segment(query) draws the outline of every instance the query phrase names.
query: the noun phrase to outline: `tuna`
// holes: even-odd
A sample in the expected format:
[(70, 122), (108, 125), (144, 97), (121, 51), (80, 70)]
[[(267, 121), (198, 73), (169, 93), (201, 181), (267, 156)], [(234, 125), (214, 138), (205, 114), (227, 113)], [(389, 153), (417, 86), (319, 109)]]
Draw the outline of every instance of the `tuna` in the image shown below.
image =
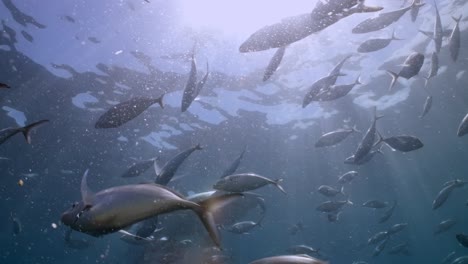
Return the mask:
[(272, 180), (254, 173), (244, 173), (242, 174), (236, 174), (224, 177), (220, 179), (214, 184), (213, 188), (217, 190), (225, 191), (230, 192), (243, 192), (257, 189), (266, 185), (271, 184), (278, 188), (281, 192), (286, 193), (282, 186), (279, 184), (283, 179)]
[(392, 79), (389, 89), (391, 91), (399, 77), (402, 77), (406, 79), (410, 79), (418, 74), (424, 62), (424, 55), (420, 53), (415, 52), (411, 54), (410, 54), (405, 61), (402, 68), (399, 73), (396, 73), (391, 71), (387, 71), (388, 74), (391, 75)]
[(202, 150), (202, 147), (198, 144), (190, 148), (179, 153), (165, 164), (161, 169), (160, 171), (155, 166), (157, 176), (155, 180), (155, 184), (167, 185), (171, 180), (181, 165), (194, 151), (198, 150)]
[(433, 100), (432, 96), (428, 95), (426, 99), (423, 107), (423, 111), (421, 115), (418, 117), (421, 119), (425, 117), (427, 115), (430, 110), (432, 106), (432, 102)]
[(468, 113), (462, 120), (458, 128), (457, 135), (459, 137), (461, 137), (468, 133)]
[(357, 131), (356, 128), (347, 129), (343, 128), (341, 129), (335, 130), (322, 135), (317, 142), (316, 142), (314, 146), (318, 148), (319, 147), (326, 147), (335, 145), (341, 142), (346, 139), (349, 135)]
[(451, 228), (456, 224), (456, 221), (452, 219), (448, 219), (439, 223), (435, 228), (433, 234), (436, 235), (447, 231)]
[(443, 189), (440, 191), (436, 197), (433, 202), (432, 209), (435, 210), (442, 206), (447, 200), (448, 198), (455, 188), (459, 188), (464, 186), (467, 183), (462, 181), (457, 179), (457, 180), (452, 181), (445, 184)]
[(22, 133), (25, 139), (28, 144), (31, 144), (31, 132), (37, 128), (50, 121), (48, 120), (41, 120), (30, 124), (23, 127), (11, 127), (0, 130), (0, 144), (2, 144), (15, 135), (19, 133)]
[(361, 53), (367, 53), (377, 51), (383, 49), (389, 45), (392, 41), (393, 40), (402, 40), (400, 39), (395, 37), (395, 33), (393, 30), (392, 36), (389, 38), (384, 38), (370, 39), (364, 42), (358, 47), (357, 51)]
[(460, 44), (460, 32), (459, 23), (462, 17), (461, 15), (458, 19), (454, 17), (452, 17), (455, 21), (456, 23), (454, 28), (453, 29), (449, 39), (449, 48), (451, 57), (455, 62), (457, 59), (459, 54)]

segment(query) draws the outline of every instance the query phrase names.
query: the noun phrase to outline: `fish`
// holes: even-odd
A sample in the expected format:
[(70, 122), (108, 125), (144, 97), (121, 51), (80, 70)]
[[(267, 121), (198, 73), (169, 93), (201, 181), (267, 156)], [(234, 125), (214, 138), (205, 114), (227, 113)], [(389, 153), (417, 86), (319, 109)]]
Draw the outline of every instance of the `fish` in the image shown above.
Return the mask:
[(456, 22), (455, 26), (452, 31), (449, 40), (449, 49), (452, 60), (455, 61), (457, 60), (459, 54), (460, 44), (460, 32), (459, 23), (462, 17), (462, 15), (461, 14), (459, 18), (452, 17), (452, 19)]
[(401, 243), (394, 246), (388, 250), (388, 254), (396, 255), (397, 254), (402, 254), (407, 256), (411, 255), (410, 254), (408, 246), (408, 243), (404, 242), (405, 243)]
[(60, 18), (67, 20), (65, 21), (67, 21), (71, 23), (75, 23), (76, 22), (74, 18), (68, 15), (65, 15)]
[(358, 163), (361, 159), (363, 159), (369, 154), (372, 149), (374, 145), (375, 138), (376, 132), (376, 121), (384, 116), (378, 116), (376, 106), (374, 109), (374, 115), (373, 119), (369, 128), (362, 139), (356, 150), (354, 154), (354, 158), (353, 159), (354, 163)]
[(196, 145), (179, 153), (166, 163), (160, 170), (156, 167), (155, 168), (157, 176), (154, 183), (162, 185), (167, 185), (171, 180), (181, 165), (194, 151), (203, 149), (199, 144)]
[(208, 77), (209, 73), (209, 67), (207, 62), (207, 71), (204, 77), (201, 81), (197, 83), (197, 70), (196, 61), (193, 54), (192, 53), (191, 65), (191, 69), (189, 75), (183, 94), (181, 106), (181, 112), (185, 112), (187, 110), (198, 95), (205, 83)]
[(425, 117), (428, 113), (430, 110), (432, 106), (433, 97), (430, 94), (426, 99), (423, 107), (423, 111), (421, 115), (418, 117), (421, 119)]
[(144, 220), (140, 222), (140, 226), (138, 228), (136, 232), (136, 236), (141, 237), (136, 239), (138, 240), (142, 240), (140, 238), (146, 238), (150, 237), (153, 233), (157, 232), (157, 227), (159, 223), (159, 219), (158, 216), (155, 216)]
[(392, 78), (391, 85), (390, 83), (389, 91), (391, 91), (399, 77), (402, 77), (406, 79), (410, 79), (418, 74), (424, 62), (424, 55), (420, 53), (416, 52), (414, 52), (408, 56), (404, 63), (402, 68), (399, 73), (397, 73), (387, 70), (387, 72)]
[(442, 38), (443, 32), (440, 15), (439, 12), (436, 2), (434, 0), (434, 6), (436, 10), (436, 21), (434, 25), (434, 33), (433, 38), (436, 52), (439, 53), (442, 45)]
[(389, 45), (393, 40), (403, 40), (395, 36), (395, 32), (393, 30), (392, 36), (389, 38), (381, 38), (371, 39), (367, 40), (361, 44), (360, 45), (357, 50), (360, 53), (367, 53), (377, 51), (383, 49)]
[(456, 238), (459, 243), (463, 246), (466, 247), (468, 247), (468, 235), (462, 234), (456, 234)]
[(394, 204), (386, 211), (385, 211), (383, 215), (379, 218), (378, 223), (383, 223), (390, 219), (391, 215), (392, 216), (395, 209), (397, 205), (397, 201), (396, 200), (392, 203)]
[(398, 150), (402, 152), (408, 152), (416, 150), (421, 148), (425, 145), (421, 142), (421, 140), (414, 136), (404, 135), (395, 136), (387, 138), (384, 138), (377, 132), (379, 136), (379, 140), (377, 142), (378, 145), (381, 142), (383, 142), (392, 148)]
[(159, 98), (156, 99), (140, 97), (135, 97), (127, 101), (122, 102), (112, 107), (102, 115), (99, 118), (95, 124), (95, 129), (114, 128), (119, 127), (135, 118), (155, 103), (159, 104), (161, 108), (165, 108), (163, 102), (164, 95), (163, 93)]
[(345, 204), (353, 205), (353, 203), (349, 200), (345, 200), (347, 201), (328, 201), (324, 202), (317, 207), (316, 210), (322, 212), (329, 213), (337, 211), (341, 209)]
[(336, 100), (345, 96), (357, 85), (358, 85), (362, 84), (360, 80), (360, 76), (358, 76), (355, 81), (354, 83), (341, 85), (336, 85), (330, 86), (330, 88), (326, 91), (324, 91), (317, 95), (318, 99), (316, 100), (321, 102), (326, 101), (331, 101)]
[(334, 197), (339, 194), (347, 195), (344, 192), (344, 187), (340, 187), (342, 188), (339, 190), (334, 188), (330, 186), (325, 185), (321, 185), (320, 187), (319, 185), (318, 192), (321, 194), (327, 197)]
[(382, 147), (379, 147), (381, 148), (371, 150), (368, 154), (361, 159), (357, 161), (355, 160), (355, 156), (353, 155), (345, 159), (344, 163), (347, 164), (358, 165), (362, 165), (368, 162), (373, 159), (374, 156), (379, 153), (383, 155), (383, 153), (381, 150)]
[(406, 223), (398, 223), (400, 224), (396, 224), (389, 228), (388, 233), (388, 235), (393, 235), (399, 232), (400, 232), (408, 226), (408, 224)]
[(456, 253), (457, 252), (453, 251), (451, 252), (442, 260), (442, 264), (446, 264), (452, 262), (454, 260)]
[(361, 205), (364, 207), (376, 209), (380, 209), (384, 208), (388, 206), (388, 204), (387, 202), (383, 202), (379, 200), (370, 200), (365, 202)]
[(386, 239), (376, 246), (376, 248), (375, 248), (372, 256), (375, 257), (376, 257), (385, 249), (386, 245), (389, 240), (389, 238)]
[(334, 211), (336, 212), (331, 212), (327, 214), (327, 220), (330, 222), (336, 222), (338, 221), (341, 214), (341, 211)]
[(424, 5), (421, 2), (421, 0), (416, 0), (416, 5), (412, 6), (411, 11), (410, 9), (411, 18), (412, 22), (415, 22), (417, 18), (419, 11), (419, 9)]
[(367, 243), (368, 245), (377, 244), (377, 243), (387, 239), (390, 235), (388, 231), (382, 231), (375, 234), (371, 237), (368, 239)]
[(263, 27), (252, 34), (240, 45), (239, 50), (241, 53), (261, 51), (273, 48), (280, 48), (305, 38), (314, 33), (322, 30), (346, 17), (356, 13), (375, 12), (384, 9), (381, 7), (375, 7), (365, 6), (364, 1), (352, 0), (344, 1), (330, 1), (326, 2), (318, 1), (314, 9), (311, 13), (302, 14), (282, 19), (280, 22)]
[(208, 232), (212, 240), (216, 246), (220, 247), (220, 241), (219, 234), (213, 219), (213, 211), (241, 197), (243, 194), (228, 194), (212, 198), (200, 203), (195, 203), (187, 200), (179, 194), (167, 187), (155, 184), (144, 184), (126, 185), (109, 188), (96, 193), (92, 192), (87, 185), (88, 171), (87, 169), (83, 176), (81, 184), (81, 194), (82, 200), (74, 204), (61, 215), (61, 222), (74, 230), (96, 237), (116, 232), (142, 220), (158, 215), (186, 209), (194, 211), (198, 216)]
[(339, 177), (338, 182), (339, 184), (343, 185), (347, 183), (349, 183), (355, 179), (359, 174), (357, 171), (349, 171)]
[(429, 81), (429, 79), (437, 75), (439, 66), (439, 61), (438, 56), (436, 52), (433, 52), (431, 56), (431, 67), (427, 77), (423, 77), (425, 78), (425, 84), (426, 88)]
[(283, 58), (285, 52), (286, 46), (284, 46), (279, 48), (278, 48), (271, 59), (266, 69), (264, 74), (263, 79), (264, 82), (268, 80), (274, 74), (278, 68)]
[(13, 216), (13, 214), (11, 214), (12, 227), (12, 231), (15, 236), (17, 236), (21, 234), (23, 229), (21, 222), (18, 217)]
[(11, 127), (0, 130), (0, 144), (2, 144), (15, 135), (19, 133), (22, 133), (25, 138), (26, 142), (31, 145), (31, 132), (46, 123), (50, 121), (46, 119), (45, 119), (30, 124), (23, 127)]
[(287, 194), (286, 192), (280, 184), (283, 179), (273, 180), (269, 179), (260, 175), (253, 173), (243, 173), (241, 174), (236, 174), (227, 176), (218, 180), (213, 186), (214, 189), (219, 190), (230, 192), (243, 192), (257, 189), (266, 185), (271, 184), (278, 188), (282, 193)]
[(302, 254), (311, 255), (315, 255), (320, 256), (320, 254), (319, 249), (316, 249), (306, 245), (296, 245), (288, 248), (286, 251), (291, 254), (298, 255)]
[(354, 127), (350, 129), (346, 128), (343, 128), (339, 129), (323, 134), (314, 145), (316, 148), (332, 146), (337, 144), (341, 142), (347, 138), (347, 137), (353, 133), (359, 131)]
[(11, 88), (8, 84), (2, 83), (0, 83), (0, 89), (7, 89)]
[(432, 205), (432, 209), (435, 210), (442, 206), (446, 201), (455, 188), (459, 188), (464, 186), (467, 183), (457, 179), (446, 184), (444, 187), (438, 194), (434, 200)]
[(125, 178), (136, 177), (143, 173), (153, 166), (154, 166), (155, 161), (159, 158), (155, 158), (147, 160), (146, 160), (134, 163), (120, 176), (123, 178)]
[(276, 256), (263, 258), (249, 263), (250, 264), (327, 264), (328, 262), (317, 259), (307, 255), (279, 255), (281, 256)]
[(413, 0), (413, 2), (410, 6), (389, 12), (383, 13), (379, 13), (379, 15), (375, 17), (366, 19), (357, 25), (352, 29), (352, 34), (360, 34), (367, 33), (379, 30), (384, 28), (392, 24), (400, 19), (403, 15), (414, 7), (419, 7), (424, 5), (424, 3), (420, 3), (416, 0)]
[(464, 256), (457, 258), (450, 263), (454, 264), (468, 264), (468, 256)]
[(232, 233), (239, 234), (247, 234), (254, 228), (261, 225), (259, 223), (252, 221), (243, 221), (233, 224), (233, 225), (228, 227), (224, 226), (221, 226), (221, 229), (225, 230)]
[[(457, 133), (458, 138), (459, 137), (461, 137), (468, 133), (468, 113), (462, 120), (460, 124), (459, 125)], [(1, 130), (0, 132), (1, 134)]]
[(244, 148), (244, 149), (240, 154), (231, 164), (223, 173), (221, 177), (222, 178), (223, 178), (230, 175), (234, 174), (240, 164), (241, 160), (242, 160), (244, 155), (246, 151), (246, 148)]
[[(429, 38), (433, 39), (433, 33), (432, 31), (424, 30), (420, 30), (422, 29), (418, 30), (418, 31)], [(446, 29), (444, 29), (442, 33), (442, 37), (445, 38), (449, 38), (452, 32), (452, 30)]]
[(457, 223), (455, 220), (451, 219), (448, 219), (441, 222), (434, 228), (434, 232), (433, 233), (434, 235), (438, 235), (439, 234), (447, 231), (451, 228)]
[(318, 101), (318, 95), (325, 92), (329, 90), (330, 86), (332, 86), (336, 80), (337, 75), (329, 75), (318, 80), (309, 87), (308, 91), (304, 97), (302, 105), (302, 109), (309, 105), (312, 101)]
[(88, 37), (88, 40), (93, 43), (96, 44), (102, 43), (101, 42), (98, 38), (94, 37)]

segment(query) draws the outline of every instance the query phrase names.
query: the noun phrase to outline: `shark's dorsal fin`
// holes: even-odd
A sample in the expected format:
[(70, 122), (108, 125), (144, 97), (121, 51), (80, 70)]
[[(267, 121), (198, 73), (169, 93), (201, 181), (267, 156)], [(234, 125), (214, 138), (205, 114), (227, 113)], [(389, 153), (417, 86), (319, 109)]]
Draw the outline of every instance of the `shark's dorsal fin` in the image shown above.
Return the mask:
[(89, 170), (88, 168), (83, 175), (81, 183), (81, 192), (82, 200), (84, 204), (85, 207), (89, 207), (93, 205), (94, 201), (94, 197), (95, 195), (89, 188), (87, 182), (87, 178)]

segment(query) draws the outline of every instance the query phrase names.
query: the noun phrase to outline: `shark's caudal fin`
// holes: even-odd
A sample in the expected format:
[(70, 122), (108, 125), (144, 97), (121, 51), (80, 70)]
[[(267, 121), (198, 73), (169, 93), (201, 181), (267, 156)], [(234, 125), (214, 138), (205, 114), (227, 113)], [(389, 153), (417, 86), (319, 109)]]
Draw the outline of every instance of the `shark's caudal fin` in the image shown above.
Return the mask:
[(220, 248), (221, 243), (218, 229), (214, 219), (213, 213), (217, 210), (234, 201), (235, 200), (243, 197), (243, 194), (237, 193), (233, 193), (214, 197), (211, 197), (199, 203), (199, 207), (193, 208), (199, 217), (210, 236), (216, 246)]
[(36, 128), (37, 128), (46, 123), (50, 121), (48, 120), (41, 120), (39, 121), (38, 121), (28, 125), (21, 128), (20, 129), (20, 130), (23, 134), (28, 144), (31, 144), (31, 132)]

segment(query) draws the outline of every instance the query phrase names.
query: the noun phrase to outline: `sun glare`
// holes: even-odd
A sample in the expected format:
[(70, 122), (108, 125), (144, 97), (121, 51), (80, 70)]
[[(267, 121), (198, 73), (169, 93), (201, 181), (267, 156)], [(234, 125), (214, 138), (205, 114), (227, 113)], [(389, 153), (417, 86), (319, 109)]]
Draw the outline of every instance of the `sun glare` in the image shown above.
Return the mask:
[(310, 12), (313, 8), (313, 3), (309, 0), (276, 1), (266, 0), (237, 0), (233, 1), (213, 0), (180, 0), (178, 9), (180, 10), (180, 20), (183, 25), (191, 27), (195, 29), (204, 29), (222, 31), (227, 34), (242, 35), (247, 35), (266, 25), (278, 22), (282, 19), (289, 16)]

